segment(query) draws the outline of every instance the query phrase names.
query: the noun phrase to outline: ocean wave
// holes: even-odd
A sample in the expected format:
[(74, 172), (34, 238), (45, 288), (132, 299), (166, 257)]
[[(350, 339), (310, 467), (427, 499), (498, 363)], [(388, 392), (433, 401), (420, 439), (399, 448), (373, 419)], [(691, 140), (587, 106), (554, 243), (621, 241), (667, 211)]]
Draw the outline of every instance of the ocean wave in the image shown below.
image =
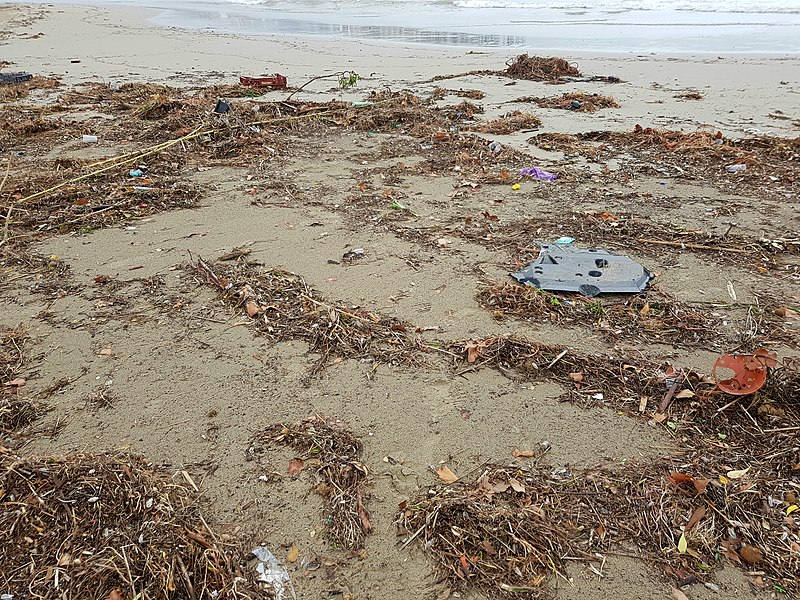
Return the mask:
[(539, 10), (554, 10), (567, 11), (571, 13), (585, 11), (619, 12), (640, 11), (678, 11), (701, 12), (752, 13), (772, 13), (795, 14), (800, 12), (797, 0), (617, 0), (585, 0), (576, 2), (532, 0), (453, 0), (453, 5), (464, 8), (505, 8)]
[[(319, 6), (351, 5), (369, 7), (416, 4), (425, 5), (449, 5), (461, 8), (495, 8), (562, 11), (570, 13), (595, 11), (611, 13), (637, 11), (667, 11), (724, 13), (800, 14), (800, 3), (796, 0), (571, 0), (377, 0), (302, 0), (291, 4), (308, 7)], [(223, 0), (223, 2), (242, 5), (285, 5), (285, 1), (277, 0)]]

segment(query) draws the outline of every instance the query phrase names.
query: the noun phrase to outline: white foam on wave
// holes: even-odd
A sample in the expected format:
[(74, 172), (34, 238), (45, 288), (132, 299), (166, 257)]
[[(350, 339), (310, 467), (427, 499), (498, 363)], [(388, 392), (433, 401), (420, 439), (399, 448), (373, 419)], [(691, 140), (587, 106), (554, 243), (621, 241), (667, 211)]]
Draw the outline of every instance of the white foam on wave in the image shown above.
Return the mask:
[(452, 0), (455, 6), (467, 8), (506, 8), (548, 10), (560, 10), (572, 12), (581, 11), (625, 12), (630, 11), (678, 11), (744, 13), (800, 13), (800, 3), (796, 0), (628, 0), (579, 0), (575, 1), (511, 0)]
[[(637, 11), (682, 11), (697, 12), (758, 13), (764, 14), (775, 13), (783, 14), (800, 13), (800, 0), (571, 0), (426, 0), (356, 0), (306, 0), (292, 3), (308, 7), (341, 4), (366, 6), (408, 4), (448, 4), (462, 8), (499, 8), (566, 11), (572, 13), (582, 11), (622, 12)], [(271, 5), (282, 4), (280, 0), (222, 0), (228, 3), (243, 5)]]

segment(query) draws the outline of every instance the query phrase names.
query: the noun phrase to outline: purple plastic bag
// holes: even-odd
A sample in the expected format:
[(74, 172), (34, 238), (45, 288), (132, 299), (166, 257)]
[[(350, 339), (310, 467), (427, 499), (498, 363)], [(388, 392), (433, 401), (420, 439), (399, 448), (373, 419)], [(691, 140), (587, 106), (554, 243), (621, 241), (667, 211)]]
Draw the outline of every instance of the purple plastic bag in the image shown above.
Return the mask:
[(549, 181), (553, 181), (557, 178), (557, 174), (551, 173), (543, 170), (536, 167), (532, 167), (528, 169), (522, 169), (519, 174), (523, 175), (532, 176), (538, 179)]

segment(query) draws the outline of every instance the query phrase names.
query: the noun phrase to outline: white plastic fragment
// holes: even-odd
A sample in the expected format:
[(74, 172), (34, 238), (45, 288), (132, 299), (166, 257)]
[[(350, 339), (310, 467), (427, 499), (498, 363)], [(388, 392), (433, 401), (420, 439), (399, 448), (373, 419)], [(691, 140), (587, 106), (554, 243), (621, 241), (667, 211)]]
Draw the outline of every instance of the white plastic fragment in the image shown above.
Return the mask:
[(271, 552), (264, 546), (260, 546), (253, 549), (250, 553), (259, 561), (255, 568), (259, 575), (258, 580), (273, 586), (276, 600), (283, 600), (285, 591), (287, 586), (292, 599), (296, 599), (295, 593), (288, 572), (285, 568)]

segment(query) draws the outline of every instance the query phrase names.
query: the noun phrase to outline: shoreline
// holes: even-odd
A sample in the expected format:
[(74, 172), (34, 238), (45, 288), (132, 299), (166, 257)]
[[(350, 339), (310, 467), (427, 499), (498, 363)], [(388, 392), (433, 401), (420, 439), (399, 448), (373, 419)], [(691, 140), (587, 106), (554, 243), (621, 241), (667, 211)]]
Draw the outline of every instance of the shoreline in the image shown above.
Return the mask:
[(690, 55), (800, 56), (800, 13), (740, 13), (638, 10), (619, 12), (580, 10), (570, 12), (557, 10), (485, 7), (459, 7), (451, 5), (395, 4), (376, 4), (365, 12), (355, 5), (336, 4), (337, 11), (326, 6), (293, 4), (284, 7), (252, 4), (188, 2), (180, 6), (156, 0), (143, 9), (130, 2), (42, 3), (20, 2), (9, 5), (45, 5), (61, 8), (81, 6), (108, 10), (149, 11), (149, 24), (189, 31), (264, 37), (298, 37), (311, 40), (370, 42), (462, 49), (477, 48), (486, 51), (510, 50), (566, 53)]

